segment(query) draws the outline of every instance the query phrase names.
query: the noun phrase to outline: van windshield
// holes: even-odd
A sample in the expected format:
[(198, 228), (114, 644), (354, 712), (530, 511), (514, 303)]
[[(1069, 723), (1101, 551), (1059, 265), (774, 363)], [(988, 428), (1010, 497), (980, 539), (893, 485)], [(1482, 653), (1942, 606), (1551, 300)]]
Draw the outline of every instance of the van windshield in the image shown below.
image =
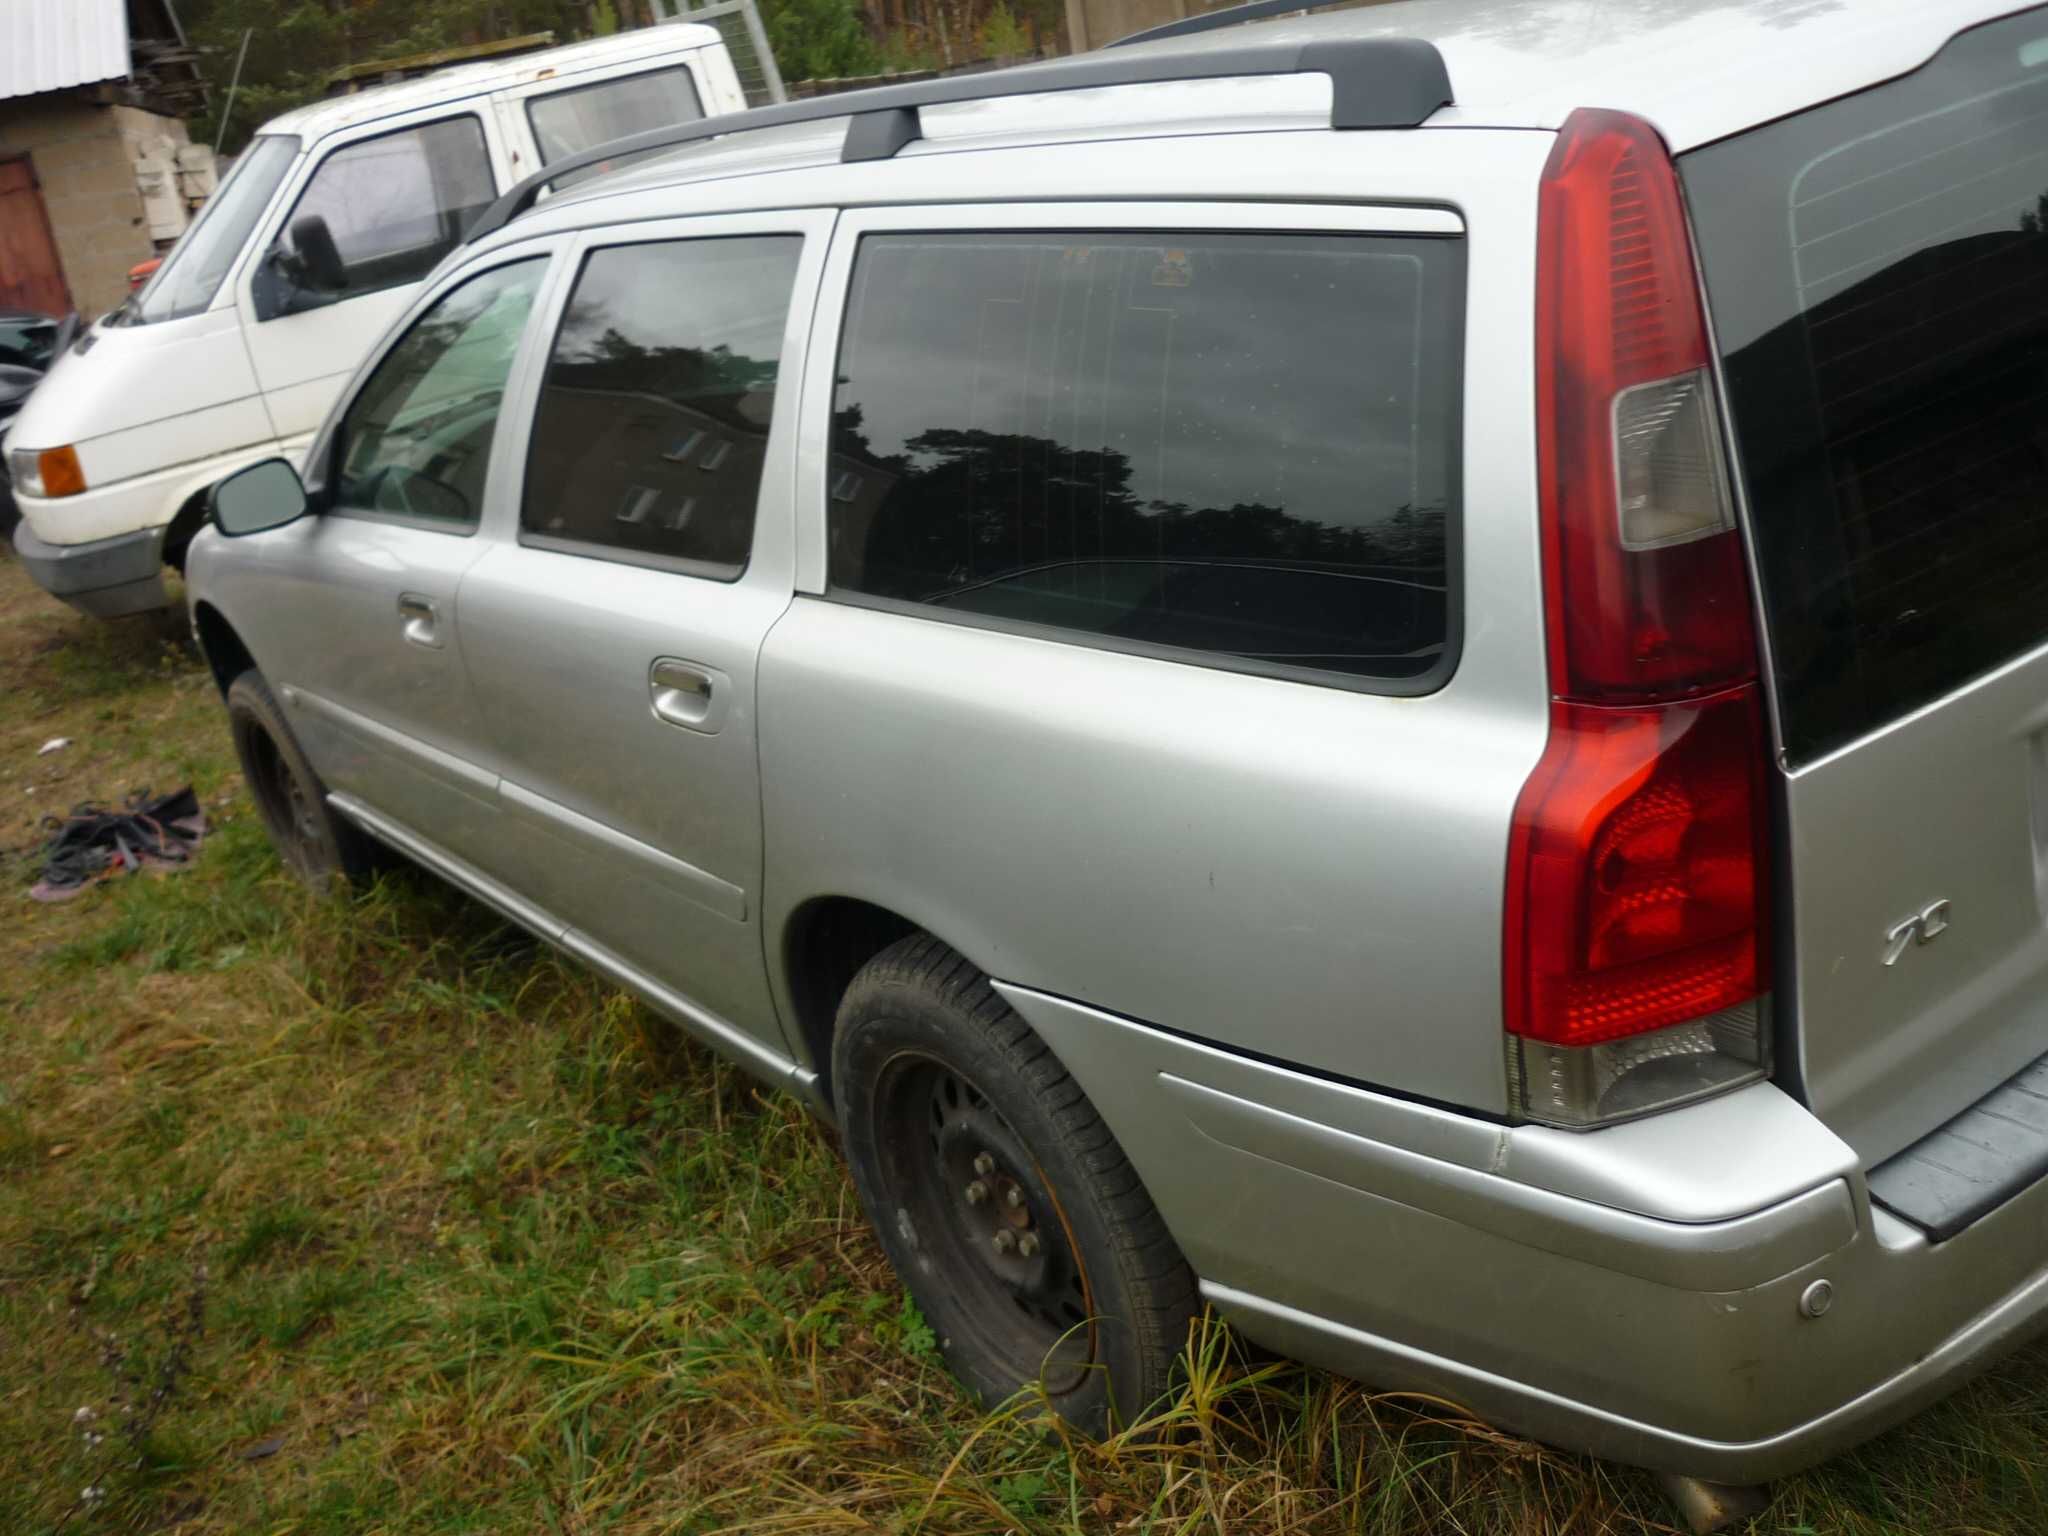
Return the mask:
[(1721, 348), (1751, 510), (1787, 755), (1795, 766), (1870, 733), (2048, 641), (2048, 64), (2048, 10), (2039, 9), (1963, 32), (1917, 72), (1691, 153), (1681, 161)]
[(198, 314), (208, 308), (299, 152), (300, 139), (285, 135), (268, 135), (256, 137), (146, 286), (125, 306), (118, 324), (146, 324)]

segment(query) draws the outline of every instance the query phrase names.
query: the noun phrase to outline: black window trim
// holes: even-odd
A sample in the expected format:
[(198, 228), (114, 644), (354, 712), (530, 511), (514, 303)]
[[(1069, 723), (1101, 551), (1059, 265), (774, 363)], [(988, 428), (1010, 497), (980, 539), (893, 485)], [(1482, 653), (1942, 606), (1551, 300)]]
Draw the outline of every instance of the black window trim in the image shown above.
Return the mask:
[[(526, 487), (531, 475), (535, 433), (555, 346), (590, 260), (601, 251), (639, 246), (688, 244), (715, 240), (793, 237), (799, 241), (797, 271), (785, 317), (795, 312), (802, 292), (801, 279), (808, 229), (769, 222), (757, 228), (706, 233), (644, 234), (622, 238), (589, 238), (576, 254), (576, 270), (569, 276), (549, 334), (531, 404), (525, 420), (526, 442), (519, 473), (519, 497), (514, 526), (516, 546), (714, 581), (724, 585), (738, 585), (752, 568), (754, 548), (760, 532), (762, 486), (757, 485), (745, 559), (730, 565), (551, 534), (529, 532), (524, 521)], [(776, 419), (785, 412), (801, 410), (802, 378), (787, 387), (780, 375), (780, 359), (768, 434), (772, 441)], [(635, 222), (672, 223), (673, 216)]]
[[(490, 130), (480, 110), (467, 108), (435, 117), (427, 117), (376, 133), (336, 143), (319, 152), (292, 196), (290, 204), (263, 247), (265, 254), (275, 249), (288, 234), (297, 211), (316, 178), (335, 155), (386, 138), (466, 118), (476, 125), (485, 158), (485, 167), (494, 192), (503, 194), (498, 169), (492, 153)], [(370, 288), (349, 292), (324, 305), (281, 309), (265, 314), (261, 302), (256, 303), (257, 323), (264, 324), (424, 282), (435, 269), (430, 267), (427, 272), (411, 279), (398, 279)], [(464, 247), (467, 234), (464, 230), (451, 248), (436, 260), (436, 266)]]
[[(320, 516), (391, 525), (458, 538), (474, 538), (483, 528), (486, 508), (479, 506), (470, 522), (460, 525), (391, 511), (343, 506), (339, 500), (339, 461), (345, 445), (348, 416), (364, 386), (430, 310), (471, 281), (504, 267), (538, 259), (544, 263), (528, 328), (547, 306), (549, 284), (554, 262), (561, 253), (561, 236), (551, 236), (540, 242), (504, 246), (492, 251), (487, 258), (465, 266), (442, 286), (422, 296), (390, 335), (390, 340), (351, 382), (346, 406), (335, 416), (331, 436), (321, 448), (321, 477), (315, 490), (329, 499)], [(517, 351), (500, 406), (501, 420), (512, 397), (512, 380), (520, 368)], [(534, 344), (531, 334), (521, 336), (520, 350)], [(486, 469), (486, 496), (489, 489), (489, 465)]]
[(1453, 407), (1447, 438), (1445, 541), (1445, 634), (1443, 646), (1431, 668), (1412, 676), (1387, 678), (1243, 657), (1224, 652), (1130, 640), (1088, 631), (950, 609), (931, 604), (873, 595), (838, 586), (829, 577), (830, 475), (820, 489), (819, 517), (828, 534), (823, 590), (798, 596), (936, 622), (1221, 671), (1385, 697), (1424, 697), (1441, 691), (1457, 672), (1464, 643), (1464, 446), (1466, 362), (1465, 339), (1469, 268), (1469, 232), (1377, 230), (1362, 227), (1142, 225), (1120, 222), (1114, 225), (999, 225), (865, 228), (855, 234), (853, 255), (847, 264), (832, 354), (833, 378), (839, 377), (852, 308), (851, 291), (860, 245), (872, 236), (1081, 235), (1108, 236), (1244, 235), (1311, 236), (1449, 241), (1456, 247), (1450, 315), (1448, 388)]

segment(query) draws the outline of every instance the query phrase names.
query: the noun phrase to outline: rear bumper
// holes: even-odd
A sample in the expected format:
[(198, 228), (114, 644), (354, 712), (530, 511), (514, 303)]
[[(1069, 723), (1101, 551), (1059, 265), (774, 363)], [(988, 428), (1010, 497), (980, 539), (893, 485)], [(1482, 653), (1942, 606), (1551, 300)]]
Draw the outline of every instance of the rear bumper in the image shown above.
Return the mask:
[(108, 620), (164, 607), (169, 602), (163, 580), (163, 527), (148, 528), (82, 544), (52, 545), (41, 539), (25, 519), (12, 532), (15, 553), (41, 588), (83, 613)]
[[(1379, 1386), (1441, 1396), (1532, 1437), (1628, 1462), (1729, 1482), (1763, 1481), (1815, 1463), (1888, 1427), (2048, 1325), (2048, 1183), (2028, 1190), (1941, 1245), (1871, 1204), (1854, 1154), (1771, 1084), (1608, 1130), (1578, 1134), (1496, 1124), (1267, 1065), (1007, 985), (1000, 988), (1074, 1073), (1110, 1123), (1219, 1309), (1257, 1341)], [(1801, 1300), (1824, 1279), (1832, 1302), (1819, 1317)]]

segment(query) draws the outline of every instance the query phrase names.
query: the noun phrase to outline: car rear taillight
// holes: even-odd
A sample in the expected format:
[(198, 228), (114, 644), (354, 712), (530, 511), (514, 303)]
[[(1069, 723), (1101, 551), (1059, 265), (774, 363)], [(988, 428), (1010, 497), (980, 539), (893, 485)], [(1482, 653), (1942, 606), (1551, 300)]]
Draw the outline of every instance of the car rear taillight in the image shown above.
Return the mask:
[(1537, 333), (1540, 482), (1551, 712), (1548, 746), (1518, 799), (1510, 845), (1503, 967), (1510, 1084), (1516, 1111), (1529, 1118), (1578, 1127), (1641, 1113), (1751, 1080), (1767, 1070), (1765, 745), (1747, 573), (1725, 473), (1709, 344), (1676, 171), (1650, 125), (1618, 112), (1578, 111), (1562, 128), (1540, 188)]

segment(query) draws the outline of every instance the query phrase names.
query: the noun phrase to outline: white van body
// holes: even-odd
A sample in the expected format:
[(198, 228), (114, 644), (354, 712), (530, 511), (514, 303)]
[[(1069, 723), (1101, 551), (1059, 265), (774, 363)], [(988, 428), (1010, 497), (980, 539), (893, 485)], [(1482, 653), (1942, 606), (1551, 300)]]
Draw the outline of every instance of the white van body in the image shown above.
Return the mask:
[[(23, 517), (15, 549), (41, 587), (82, 611), (109, 619), (165, 605), (164, 564), (181, 566), (184, 547), (202, 520), (201, 493), (228, 472), (274, 454), (299, 458), (345, 382), (473, 217), (513, 183), (567, 154), (666, 122), (745, 109), (743, 91), (718, 31), (703, 24), (673, 23), (501, 61), (473, 64), (299, 108), (264, 125), (199, 218), (145, 287), (89, 329), (53, 367), (1, 446)], [(340, 290), (306, 287), (292, 229), (311, 212), (325, 220), (350, 284)]]

